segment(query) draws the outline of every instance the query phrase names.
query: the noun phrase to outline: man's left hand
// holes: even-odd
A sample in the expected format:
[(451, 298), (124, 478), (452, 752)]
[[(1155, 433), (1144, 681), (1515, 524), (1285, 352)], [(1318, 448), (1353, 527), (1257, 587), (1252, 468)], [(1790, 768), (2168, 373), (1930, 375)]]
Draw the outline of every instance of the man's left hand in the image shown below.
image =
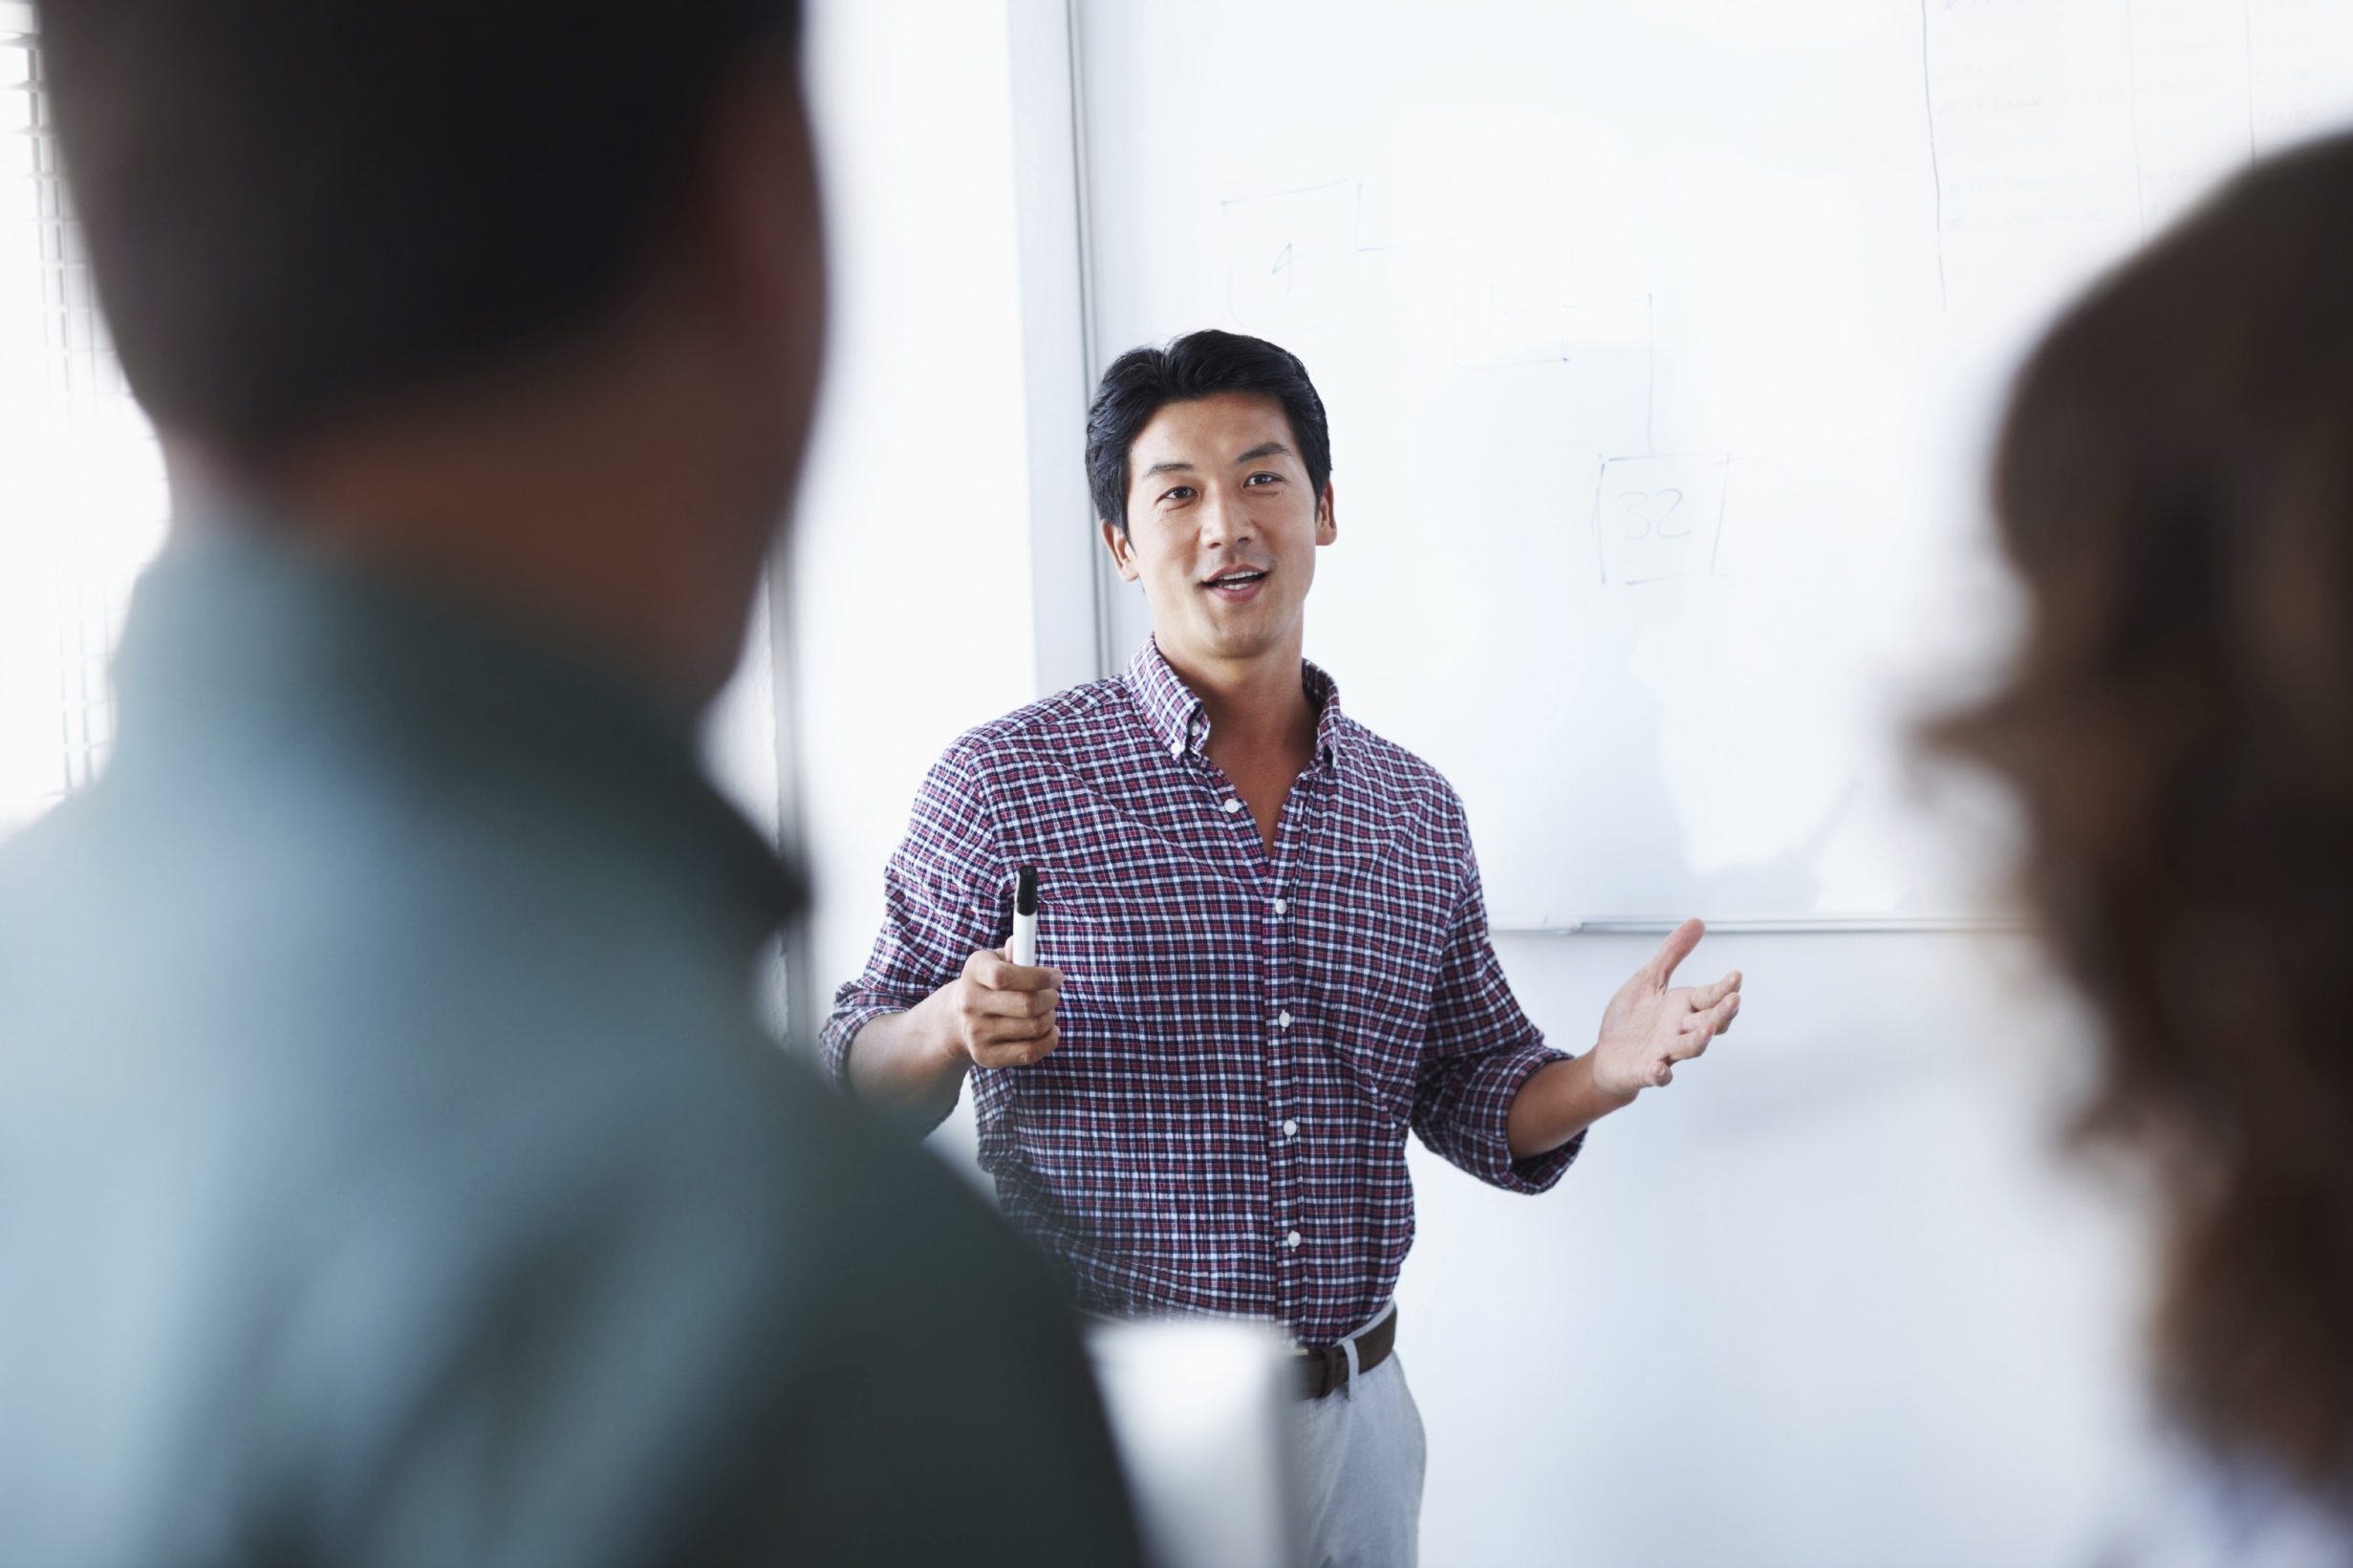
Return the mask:
[(1642, 1089), (1671, 1084), (1675, 1064), (1701, 1056), (1712, 1040), (1728, 1028), (1739, 1010), (1741, 976), (1737, 970), (1713, 984), (1696, 987), (1672, 987), (1674, 971), (1699, 942), (1706, 929), (1701, 921), (1690, 918), (1670, 934), (1654, 956), (1621, 987), (1608, 1006), (1593, 1053), (1592, 1073), (1596, 1088), (1630, 1100)]

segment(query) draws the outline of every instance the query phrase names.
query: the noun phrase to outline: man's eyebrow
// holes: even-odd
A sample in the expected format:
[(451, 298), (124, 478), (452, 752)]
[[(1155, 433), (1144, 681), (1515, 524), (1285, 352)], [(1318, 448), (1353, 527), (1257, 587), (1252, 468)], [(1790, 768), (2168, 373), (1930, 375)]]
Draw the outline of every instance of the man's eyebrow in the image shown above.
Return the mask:
[(1188, 473), (1197, 472), (1196, 466), (1189, 462), (1178, 461), (1173, 461), (1154, 464), (1144, 470), (1141, 477), (1149, 478), (1171, 473)]
[(1237, 465), (1258, 461), (1274, 455), (1294, 456), (1288, 447), (1278, 441), (1268, 441), (1241, 454), (1234, 461)]

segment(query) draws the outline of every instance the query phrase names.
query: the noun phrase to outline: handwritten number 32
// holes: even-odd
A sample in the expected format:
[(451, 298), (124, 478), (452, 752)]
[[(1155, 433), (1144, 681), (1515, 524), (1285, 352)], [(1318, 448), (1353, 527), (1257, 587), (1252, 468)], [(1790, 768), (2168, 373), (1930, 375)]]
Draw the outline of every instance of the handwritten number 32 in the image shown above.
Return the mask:
[(1677, 516), (1685, 493), (1676, 487), (1653, 491), (1628, 490), (1620, 492), (1618, 500), (1627, 521), (1625, 538), (1638, 540), (1654, 536), (1665, 539), (1688, 537), (1692, 531), (1688, 520), (1679, 520)]

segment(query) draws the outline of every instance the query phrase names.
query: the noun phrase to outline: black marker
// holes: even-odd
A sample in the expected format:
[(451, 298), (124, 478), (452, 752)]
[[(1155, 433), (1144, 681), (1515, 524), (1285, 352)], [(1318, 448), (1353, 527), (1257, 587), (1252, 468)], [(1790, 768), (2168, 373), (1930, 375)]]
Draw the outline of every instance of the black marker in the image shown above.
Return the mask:
[(1034, 967), (1037, 960), (1037, 876), (1035, 867), (1025, 865), (1018, 868), (1015, 916), (1009, 953), (1010, 961), (1017, 966)]

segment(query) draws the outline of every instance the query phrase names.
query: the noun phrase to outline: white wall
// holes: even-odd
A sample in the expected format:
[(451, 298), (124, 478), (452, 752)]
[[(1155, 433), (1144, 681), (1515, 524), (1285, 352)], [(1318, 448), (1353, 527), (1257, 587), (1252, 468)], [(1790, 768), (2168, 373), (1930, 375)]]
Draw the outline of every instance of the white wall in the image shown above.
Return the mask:
[(804, 976), (820, 1020), (837, 984), (862, 966), (881, 914), (881, 866), (901, 833), (921, 774), (957, 733), (1038, 695), (1032, 616), (1032, 488), (1007, 7), (996, 3), (940, 4), (918, 0), (817, 0), (810, 8), (807, 66), (828, 202), (833, 298), (829, 365), (782, 602), (789, 624), (780, 651), (798, 757), (798, 827), (814, 899)]
[[(1715, 935), (1689, 965), (1695, 977), (1742, 968), (1749, 999), (1737, 1027), (1675, 1081), (1596, 1128), (1580, 1162), (1551, 1193), (1531, 1200), (1485, 1188), (1416, 1150), (1420, 1237), (1400, 1289), (1400, 1342), (1431, 1435), (1423, 1553), (1429, 1568), (1504, 1568), (1516, 1564), (2005, 1565), (2088, 1562), (2129, 1516), (2142, 1459), (2134, 1361), (2142, 1270), (2126, 1216), (2050, 1157), (2055, 1121), (2081, 1066), (2078, 1021), (2043, 982), (2027, 938), (1894, 934)], [(1611, 991), (1651, 951), (1650, 938), (1505, 936), (1498, 948), (1523, 1004), (1559, 1044), (1577, 1049)]]

